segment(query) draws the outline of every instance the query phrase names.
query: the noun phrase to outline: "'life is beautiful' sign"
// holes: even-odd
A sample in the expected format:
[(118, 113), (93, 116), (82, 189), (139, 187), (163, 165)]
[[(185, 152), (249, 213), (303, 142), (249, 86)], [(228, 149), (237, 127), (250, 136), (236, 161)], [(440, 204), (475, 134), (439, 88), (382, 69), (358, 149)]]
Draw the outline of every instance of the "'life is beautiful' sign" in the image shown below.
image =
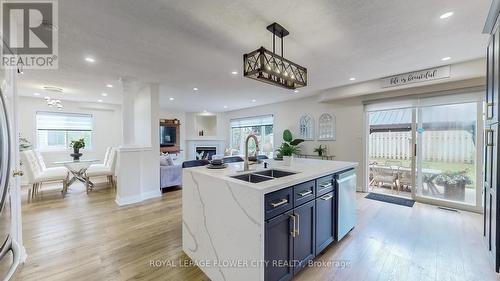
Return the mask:
[(400, 86), (415, 83), (423, 82), (440, 79), (446, 78), (450, 78), (450, 65), (446, 65), (448, 66), (444, 66), (411, 72), (397, 75), (383, 78), (380, 79), (381, 87), (384, 88)]

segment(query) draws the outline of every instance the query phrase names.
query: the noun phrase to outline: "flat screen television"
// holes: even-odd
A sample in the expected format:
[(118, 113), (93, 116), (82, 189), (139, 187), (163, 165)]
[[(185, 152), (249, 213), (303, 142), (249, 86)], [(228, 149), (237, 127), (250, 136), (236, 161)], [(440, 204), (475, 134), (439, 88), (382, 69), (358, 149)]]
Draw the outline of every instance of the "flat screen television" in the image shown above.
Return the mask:
[(160, 126), (160, 146), (163, 147), (168, 147), (175, 146), (176, 144), (177, 137), (176, 133), (176, 127), (162, 126)]

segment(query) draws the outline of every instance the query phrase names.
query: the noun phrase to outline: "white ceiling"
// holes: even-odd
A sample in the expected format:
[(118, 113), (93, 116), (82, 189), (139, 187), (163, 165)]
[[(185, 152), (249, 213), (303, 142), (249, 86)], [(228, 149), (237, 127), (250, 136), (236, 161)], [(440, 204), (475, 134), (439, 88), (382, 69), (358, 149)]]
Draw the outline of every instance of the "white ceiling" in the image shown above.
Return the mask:
[[(357, 77), (357, 82), (442, 64), (441, 58), (449, 56), (451, 63), (483, 57), (488, 36), (480, 34), (490, 5), (490, 0), (405, 0), (381, 0), (377, 1), (355, 0), (320, 0), (310, 1), (280, 0), (270, 1), (260, 0), (246, 1), (238, 0), (184, 1), (151, 0), (147, 1), (127, 0), (59, 0), (59, 70), (26, 70), (21, 77), (20, 90), (21, 94), (31, 96), (36, 92), (46, 95), (40, 88), (45, 85), (62, 87), (66, 93), (58, 97), (70, 100), (119, 103), (121, 99), (118, 78), (122, 76), (134, 76), (145, 82), (160, 82), (161, 107), (187, 111), (218, 111), (231, 110), (317, 94), (321, 90), (351, 83), (349, 77)], [(308, 68), (310, 85), (296, 93), (242, 77), (242, 55), (261, 46), (271, 47), (271, 34), (264, 28), (276, 20), (291, 32), (285, 39), (285, 57)], [(438, 16), (451, 10), (455, 13), (450, 19), (442, 20)], [(84, 61), (84, 56), (93, 56), (97, 61), (91, 64)], [(110, 89), (105, 86), (110, 83), (116, 86)], [(239, 75), (233, 76), (231, 71), (239, 71)], [(101, 97), (102, 92), (108, 93), (108, 97)], [(201, 89), (194, 93), (193, 86)]]

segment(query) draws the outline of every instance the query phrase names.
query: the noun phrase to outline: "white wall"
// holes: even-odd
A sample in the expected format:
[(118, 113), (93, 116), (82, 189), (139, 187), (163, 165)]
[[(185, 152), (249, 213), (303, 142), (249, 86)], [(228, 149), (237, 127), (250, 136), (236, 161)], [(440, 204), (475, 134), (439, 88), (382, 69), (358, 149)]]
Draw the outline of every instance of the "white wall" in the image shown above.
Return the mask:
[[(120, 106), (100, 104), (80, 103), (67, 101), (63, 101), (64, 109), (61, 111), (49, 108), (42, 98), (34, 98), (21, 96), (19, 99), (19, 127), (21, 136), (28, 139), (36, 149), (36, 111), (50, 111), (92, 114), (93, 120), (92, 148), (81, 150), (85, 158), (93, 158), (103, 160), (106, 148), (110, 146), (119, 146), (121, 143), (121, 132), (122, 128)], [(42, 152), (47, 166), (54, 166), (53, 162), (66, 160), (70, 159), (71, 150), (68, 148), (67, 150), (59, 151)]]
[[(201, 139), (197, 132), (203, 129), (206, 131), (206, 127), (209, 127), (208, 133), (206, 132), (202, 138), (209, 139), (225, 139), (226, 137), (227, 130), (224, 123), (225, 113), (209, 113), (211, 112), (203, 113), (190, 112), (185, 114), (186, 118), (186, 139)], [(198, 118), (201, 116), (215, 116), (215, 119), (211, 122), (202, 122), (203, 118)]]
[[(317, 128), (317, 120), (322, 113), (328, 113), (336, 115), (336, 141), (306, 141), (301, 146), (301, 150), (303, 154), (313, 154), (313, 150), (321, 144), (328, 147), (329, 154), (336, 155), (335, 160), (344, 161), (353, 161), (362, 164), (363, 160), (363, 145), (364, 111), (361, 99), (357, 98), (344, 100), (330, 104), (317, 102), (317, 97), (308, 98), (295, 100), (262, 106), (242, 110), (227, 112), (224, 119), (226, 131), (227, 142), (229, 145), (229, 120), (235, 118), (272, 114), (274, 115), (274, 145), (277, 149), (282, 141), (282, 132), (286, 129), (290, 129), (296, 139), (298, 136), (298, 123), (301, 116), (306, 113), (315, 118)], [(362, 184), (360, 169), (358, 169), (358, 185)]]

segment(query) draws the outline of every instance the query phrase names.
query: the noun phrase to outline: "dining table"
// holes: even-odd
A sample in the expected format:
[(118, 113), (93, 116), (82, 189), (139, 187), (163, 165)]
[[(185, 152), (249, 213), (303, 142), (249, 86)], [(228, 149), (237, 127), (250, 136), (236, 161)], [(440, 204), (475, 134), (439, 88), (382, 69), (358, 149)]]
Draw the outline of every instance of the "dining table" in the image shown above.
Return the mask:
[(91, 164), (98, 162), (100, 161), (96, 159), (82, 159), (80, 160), (76, 160), (58, 161), (53, 164), (60, 165), (65, 166), (72, 175), (72, 178), (68, 182), (63, 191), (63, 195), (67, 194), (68, 187), (74, 183), (74, 182), (79, 181), (85, 184), (87, 194), (94, 187), (94, 183), (90, 181), (86, 175), (86, 173)]

